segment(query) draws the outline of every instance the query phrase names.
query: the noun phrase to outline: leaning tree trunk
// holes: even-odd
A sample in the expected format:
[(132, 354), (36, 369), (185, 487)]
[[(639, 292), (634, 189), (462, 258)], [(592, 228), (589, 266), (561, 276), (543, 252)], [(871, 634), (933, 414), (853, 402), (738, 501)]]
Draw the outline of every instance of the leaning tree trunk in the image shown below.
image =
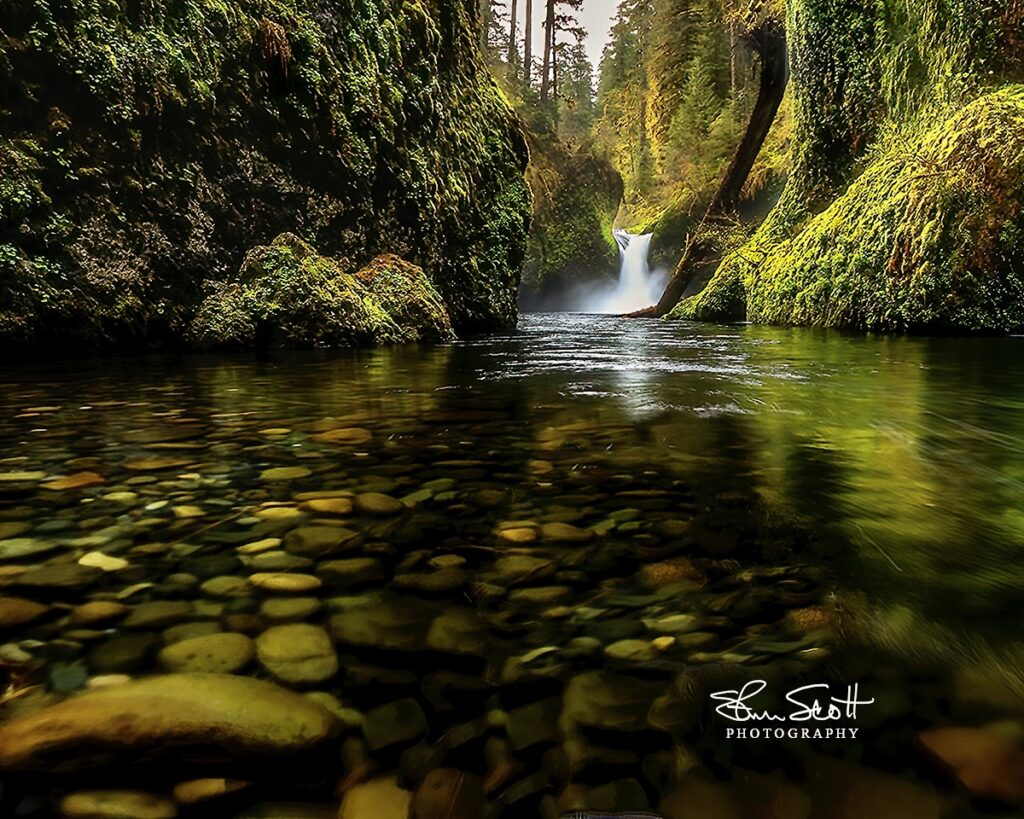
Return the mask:
[(724, 176), (700, 223), (687, 240), (681, 259), (657, 304), (628, 315), (632, 317), (662, 317), (673, 309), (680, 300), (696, 273), (715, 262), (718, 244), (705, 228), (709, 225), (732, 222), (739, 203), (742, 190), (773, 123), (782, 100), (789, 77), (785, 33), (773, 24), (767, 22), (751, 33), (746, 38), (760, 57), (761, 65), (759, 93), (744, 135), (735, 152)]

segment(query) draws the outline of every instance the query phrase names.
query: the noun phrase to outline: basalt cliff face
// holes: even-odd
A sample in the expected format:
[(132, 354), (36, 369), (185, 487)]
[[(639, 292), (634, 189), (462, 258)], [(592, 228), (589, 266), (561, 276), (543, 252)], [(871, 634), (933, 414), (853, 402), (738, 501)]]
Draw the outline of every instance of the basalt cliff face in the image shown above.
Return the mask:
[(531, 163), (527, 173), (534, 199), (534, 216), (519, 301), (525, 309), (555, 309), (573, 303), (577, 294), (613, 279), (619, 265), (619, 252), (611, 229), (623, 196), (623, 181), (609, 161), (587, 147), (571, 147), (551, 135), (530, 135)]
[(1011, 333), (1024, 327), (1024, 54), (1024, 1), (978, 2), (971, 0), (934, 0), (911, 4), (886, 0), (871, 4), (851, 4), (827, 0), (790, 0), (787, 21), (796, 123), (791, 178), (781, 200), (749, 243), (724, 259), (706, 290), (680, 303), (674, 315), (702, 319), (748, 319), (756, 322), (851, 327), (887, 331)]
[[(528, 156), (524, 137), (479, 57), (475, 0), (312, 0), (105, 3), (98, 0), (0, 0), (0, 348), (62, 351), (167, 346), (247, 346), (256, 338), (302, 346), (446, 336), (512, 325), (532, 203), (523, 175)], [(303, 265), (332, 271), (306, 280), (285, 311), (252, 302), (289, 282), (279, 274), (263, 287), (253, 276), (267, 268), (243, 264), (248, 252), (288, 233), (275, 247), (302, 248)], [(426, 303), (448, 316), (431, 315), (428, 332), (401, 332), (402, 318)], [(240, 309), (242, 290), (249, 327), (223, 320), (219, 305)], [(297, 310), (317, 332), (272, 326)], [(396, 277), (358, 274), (383, 267), (406, 270)], [(411, 283), (412, 309), (401, 306), (403, 280)], [(375, 335), (365, 327), (391, 328)]]

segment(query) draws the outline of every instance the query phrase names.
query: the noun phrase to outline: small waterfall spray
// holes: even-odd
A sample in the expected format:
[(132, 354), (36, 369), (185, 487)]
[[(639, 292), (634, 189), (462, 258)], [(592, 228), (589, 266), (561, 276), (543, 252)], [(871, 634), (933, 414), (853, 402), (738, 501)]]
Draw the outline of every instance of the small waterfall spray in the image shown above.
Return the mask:
[(653, 234), (631, 234), (623, 230), (616, 230), (612, 233), (619, 246), (621, 263), (618, 283), (611, 289), (593, 294), (585, 300), (583, 311), (601, 313), (626, 313), (646, 307), (658, 300), (666, 278), (660, 273), (652, 274), (648, 262), (649, 249)]

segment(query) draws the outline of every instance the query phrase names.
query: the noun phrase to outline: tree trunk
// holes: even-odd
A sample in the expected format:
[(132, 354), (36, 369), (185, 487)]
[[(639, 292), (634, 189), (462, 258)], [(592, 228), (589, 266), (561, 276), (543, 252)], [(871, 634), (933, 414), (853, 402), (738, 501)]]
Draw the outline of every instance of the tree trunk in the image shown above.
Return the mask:
[(515, 67), (518, 61), (517, 27), (518, 5), (518, 0), (511, 0), (510, 11), (510, 24), (508, 48), (507, 59), (508, 66), (512, 69), (511, 73), (513, 77), (515, 73)]
[(558, 50), (555, 46), (554, 39), (554, 33), (553, 31), (552, 54), (551, 58), (552, 68), (551, 95), (556, 101), (559, 97), (559, 73)]
[(680, 300), (696, 273), (716, 261), (717, 244), (703, 228), (708, 224), (731, 222), (735, 215), (744, 185), (768, 134), (782, 100), (789, 77), (785, 33), (767, 24), (746, 37), (761, 59), (761, 71), (759, 93), (747, 127), (724, 176), (699, 225), (687, 241), (683, 254), (664, 292), (656, 305), (630, 314), (630, 317), (662, 317), (673, 309)]
[(478, 6), (480, 21), (480, 31), (479, 36), (481, 52), (486, 54), (489, 44), (489, 32), (491, 20), (491, 4), (490, 0), (478, 0)]
[(525, 87), (530, 88), (532, 80), (532, 64), (533, 54), (532, 50), (533, 32), (533, 0), (526, 0), (525, 25), (524, 60), (524, 69), (523, 74)]
[(554, 40), (555, 6), (555, 0), (546, 0), (545, 36), (542, 72), (541, 92), (540, 94), (541, 102), (547, 102), (550, 91), (553, 40)]
[(729, 25), (730, 43), (730, 90), (732, 95), (735, 96), (737, 88), (737, 55), (738, 39), (736, 33), (736, 25), (734, 20), (730, 19)]

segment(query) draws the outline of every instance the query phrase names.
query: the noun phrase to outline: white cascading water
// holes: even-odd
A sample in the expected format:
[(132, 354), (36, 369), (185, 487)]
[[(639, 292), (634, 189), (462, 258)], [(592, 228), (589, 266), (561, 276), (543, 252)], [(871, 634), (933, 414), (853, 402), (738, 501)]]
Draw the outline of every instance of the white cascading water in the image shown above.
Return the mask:
[(588, 312), (617, 314), (635, 311), (655, 303), (661, 295), (664, 279), (663, 275), (652, 274), (648, 262), (649, 248), (653, 234), (631, 234), (623, 230), (614, 230), (613, 234), (619, 246), (621, 263), (618, 283), (611, 289), (596, 293), (586, 300), (583, 311)]

